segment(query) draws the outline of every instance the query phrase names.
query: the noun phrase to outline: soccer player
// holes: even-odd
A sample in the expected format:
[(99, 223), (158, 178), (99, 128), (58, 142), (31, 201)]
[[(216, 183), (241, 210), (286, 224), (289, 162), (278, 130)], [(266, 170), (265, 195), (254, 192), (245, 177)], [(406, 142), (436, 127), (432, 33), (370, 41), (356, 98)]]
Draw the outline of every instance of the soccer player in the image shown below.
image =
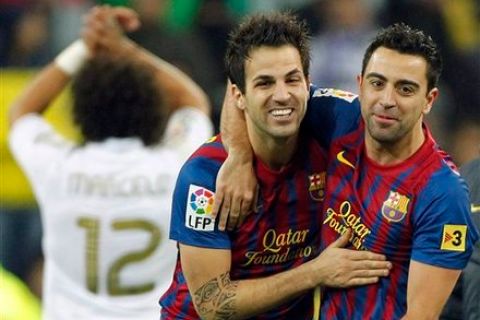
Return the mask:
[(289, 14), (272, 14), (248, 17), (230, 36), (226, 57), (226, 66), (233, 85), (227, 90), (227, 99), (232, 99), (246, 115), (248, 133), (255, 156), (255, 171), (259, 178), (262, 189), (258, 214), (249, 216), (238, 230), (231, 232), (221, 232), (211, 214), (215, 195), (215, 181), (219, 168), (227, 156), (220, 135), (205, 144), (192, 155), (181, 170), (174, 193), (171, 230), (171, 238), (179, 242), (179, 256), (171, 288), (161, 297), (162, 319), (242, 319), (251, 317), (257, 319), (307, 319), (318, 318), (313, 307), (318, 298), (311, 289), (318, 285), (345, 286), (372, 283), (388, 273), (389, 262), (384, 261), (382, 256), (365, 251), (346, 250), (339, 247), (348, 241), (348, 233), (319, 254), (321, 214), (325, 183), (326, 153), (322, 147), (298, 128), (305, 114), (309, 90), (308, 79), (309, 47), (305, 25)]
[[(44, 229), (43, 247), (45, 256), (43, 307), (43, 319), (154, 319), (159, 317), (158, 297), (167, 287), (175, 264), (176, 252), (175, 243), (168, 239), (171, 201), (175, 180), (183, 162), (190, 153), (210, 136), (212, 128), (208, 115), (210, 106), (205, 94), (192, 80), (176, 68), (151, 54), (127, 39), (118, 25), (117, 20), (132, 29), (138, 22), (130, 10), (102, 7), (92, 9), (83, 32), (83, 40), (76, 41), (40, 72), (10, 108), (10, 146), (17, 160), (29, 178), (40, 206)], [(52, 101), (73, 78), (73, 116), (83, 135), (84, 142), (75, 144), (63, 138), (41, 115)], [(170, 118), (165, 100), (169, 100), (173, 108)]]
[[(390, 276), (382, 279), (376, 284), (355, 288), (339, 289), (325, 288), (321, 314), (326, 319), (432, 319), (437, 318), (461, 271), (468, 261), (479, 235), (469, 216), (468, 194), (464, 183), (450, 159), (437, 145), (423, 121), (423, 116), (429, 112), (438, 95), (437, 81), (441, 70), (441, 59), (435, 43), (421, 32), (403, 24), (396, 24), (380, 32), (367, 49), (358, 81), (360, 93), (359, 100), (351, 99), (341, 91), (329, 89), (313, 89), (306, 121), (307, 128), (317, 140), (329, 147), (329, 161), (321, 231), (322, 249), (350, 229), (354, 230), (349, 240), (353, 248), (385, 254), (394, 263)], [(227, 204), (238, 212), (242, 206)], [(362, 120), (358, 120), (359, 102), (361, 107)], [(227, 190), (227, 200), (236, 198)]]

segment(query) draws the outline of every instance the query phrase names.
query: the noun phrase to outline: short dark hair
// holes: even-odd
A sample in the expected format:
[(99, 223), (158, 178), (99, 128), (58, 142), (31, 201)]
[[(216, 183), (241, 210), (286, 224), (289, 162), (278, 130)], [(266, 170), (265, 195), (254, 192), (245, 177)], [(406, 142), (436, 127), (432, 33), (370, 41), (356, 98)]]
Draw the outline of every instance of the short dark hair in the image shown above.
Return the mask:
[(106, 55), (97, 55), (86, 63), (75, 78), (72, 85), (74, 122), (79, 126), (86, 143), (92, 141), (99, 142), (111, 137), (123, 138), (130, 137), (139, 137), (146, 146), (157, 144), (163, 133), (168, 115), (159, 88), (152, 70), (145, 65), (126, 58), (112, 58)]
[(299, 51), (304, 74), (308, 77), (310, 62), (310, 43), (309, 32), (305, 21), (300, 21), (296, 16), (289, 12), (274, 12), (267, 14), (255, 14), (244, 19), (237, 28), (230, 33), (225, 58), (225, 65), (228, 77), (233, 84), (237, 85), (242, 92), (245, 92), (245, 63), (251, 53), (252, 50), (262, 46), (279, 47), (285, 45), (291, 45)]
[(423, 31), (415, 29), (404, 23), (396, 23), (380, 31), (367, 49), (364, 55), (362, 65), (362, 75), (363, 75), (373, 53), (378, 47), (383, 47), (397, 51), (403, 54), (417, 55), (423, 57), (427, 63), (427, 92), (436, 87), (442, 70), (442, 58), (436, 44), (431, 37), (424, 34)]

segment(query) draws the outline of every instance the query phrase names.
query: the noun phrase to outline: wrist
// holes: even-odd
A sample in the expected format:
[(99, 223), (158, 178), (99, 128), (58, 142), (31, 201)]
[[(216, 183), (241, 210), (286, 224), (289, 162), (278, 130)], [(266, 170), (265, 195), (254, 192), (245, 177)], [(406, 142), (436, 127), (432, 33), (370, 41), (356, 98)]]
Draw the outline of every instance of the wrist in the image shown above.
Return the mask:
[(246, 148), (241, 147), (241, 148), (230, 147), (228, 151), (228, 157), (234, 159), (236, 163), (242, 163), (249, 164), (253, 162), (253, 151), (250, 147)]
[(74, 42), (62, 51), (54, 60), (57, 67), (65, 73), (70, 76), (75, 75), (81, 68), (84, 64), (88, 57), (88, 48), (83, 40), (79, 39)]

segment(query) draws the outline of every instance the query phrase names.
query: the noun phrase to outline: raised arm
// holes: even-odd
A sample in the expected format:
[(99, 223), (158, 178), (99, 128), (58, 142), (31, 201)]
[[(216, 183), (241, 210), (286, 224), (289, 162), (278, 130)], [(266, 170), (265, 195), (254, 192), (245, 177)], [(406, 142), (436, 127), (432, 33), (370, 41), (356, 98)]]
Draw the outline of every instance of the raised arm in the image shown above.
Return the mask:
[(391, 266), (384, 256), (364, 251), (349, 250), (341, 248), (347, 244), (350, 235), (348, 232), (323, 251), (321, 255), (313, 260), (293, 269), (269, 277), (245, 280), (231, 280), (230, 273), (231, 251), (227, 250), (201, 248), (180, 244), (180, 254), (183, 271), (197, 312), (202, 319), (242, 319), (263, 313), (319, 285), (338, 287), (342, 287), (368, 284), (377, 282), (380, 276), (386, 276)]
[(8, 120), (10, 127), (16, 121), (23, 116), (30, 113), (36, 113), (40, 114), (44, 112), (52, 102), (62, 91), (69, 82), (71, 77), (57, 66), (56, 62), (52, 62), (42, 70), (15, 100), (10, 107), (8, 116)]
[(22, 116), (29, 113), (43, 113), (52, 101), (57, 97), (88, 58), (92, 55), (107, 50), (110, 55), (125, 55), (140, 60), (154, 68), (160, 87), (168, 93), (169, 103), (173, 108), (188, 106), (196, 108), (208, 115), (210, 111), (210, 103), (204, 91), (190, 78), (177, 68), (140, 47), (125, 37), (119, 23), (127, 30), (131, 30), (139, 26), (137, 15), (131, 10), (124, 8), (94, 7), (87, 16), (83, 32), (83, 40), (78, 40), (66, 49), (51, 63), (41, 71), (13, 103), (9, 111), (9, 125), (13, 123)]
[(407, 295), (407, 313), (401, 320), (421, 320), (438, 319), (443, 308), (460, 274), (461, 270), (448, 269), (426, 264), (412, 260), (410, 264), (408, 280)]
[(88, 45), (96, 51), (106, 50), (109, 54), (116, 55), (124, 55), (128, 57), (145, 63), (153, 68), (156, 72), (156, 77), (161, 88), (167, 93), (165, 96), (168, 100), (168, 104), (174, 109), (187, 106), (196, 108), (208, 115), (210, 115), (211, 108), (209, 100), (204, 91), (187, 75), (176, 67), (149, 52), (124, 36), (123, 29), (130, 30), (139, 24), (136, 14), (130, 9), (118, 7), (114, 8), (106, 6), (101, 6), (93, 8), (85, 19), (87, 28), (84, 28), (83, 37)]
[(222, 135), (222, 140), (228, 151), (228, 156), (226, 160), (223, 164), (217, 176), (215, 201), (213, 211), (214, 216), (220, 213), (219, 225), (219, 229), (223, 231), (227, 225), (229, 230), (231, 230), (240, 225), (248, 214), (255, 210), (258, 190), (257, 181), (253, 168), (253, 152), (247, 134), (245, 118), (242, 110), (236, 106), (240, 98), (238, 89), (228, 81), (222, 109), (220, 128)]

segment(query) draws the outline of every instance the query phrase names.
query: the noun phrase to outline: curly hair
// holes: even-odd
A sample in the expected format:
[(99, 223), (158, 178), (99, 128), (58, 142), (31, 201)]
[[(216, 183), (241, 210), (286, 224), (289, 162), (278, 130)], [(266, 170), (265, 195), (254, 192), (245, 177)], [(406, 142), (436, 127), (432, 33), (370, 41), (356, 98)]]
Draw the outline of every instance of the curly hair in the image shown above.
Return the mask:
[(377, 48), (383, 47), (397, 51), (403, 54), (417, 55), (423, 57), (427, 63), (427, 75), (428, 91), (437, 86), (438, 81), (442, 70), (442, 59), (439, 50), (431, 37), (426, 35), (420, 30), (415, 29), (404, 23), (396, 23), (380, 31), (367, 49), (364, 55), (362, 65), (362, 75), (363, 75), (373, 53)]
[(86, 142), (99, 142), (111, 137), (121, 138), (134, 137), (140, 138), (147, 147), (159, 142), (164, 130), (168, 114), (156, 79), (152, 70), (145, 65), (128, 59), (114, 59), (102, 54), (89, 60), (75, 78), (72, 85), (74, 122), (79, 126)]
[(310, 41), (309, 32), (305, 21), (301, 21), (294, 15), (289, 12), (276, 12), (268, 14), (258, 14), (247, 17), (238, 27), (230, 33), (225, 58), (225, 66), (228, 77), (233, 84), (236, 84), (243, 93), (245, 92), (245, 62), (248, 58), (252, 50), (262, 46), (279, 47), (285, 45), (291, 45), (298, 49), (301, 59), (304, 75), (308, 77), (310, 62)]

